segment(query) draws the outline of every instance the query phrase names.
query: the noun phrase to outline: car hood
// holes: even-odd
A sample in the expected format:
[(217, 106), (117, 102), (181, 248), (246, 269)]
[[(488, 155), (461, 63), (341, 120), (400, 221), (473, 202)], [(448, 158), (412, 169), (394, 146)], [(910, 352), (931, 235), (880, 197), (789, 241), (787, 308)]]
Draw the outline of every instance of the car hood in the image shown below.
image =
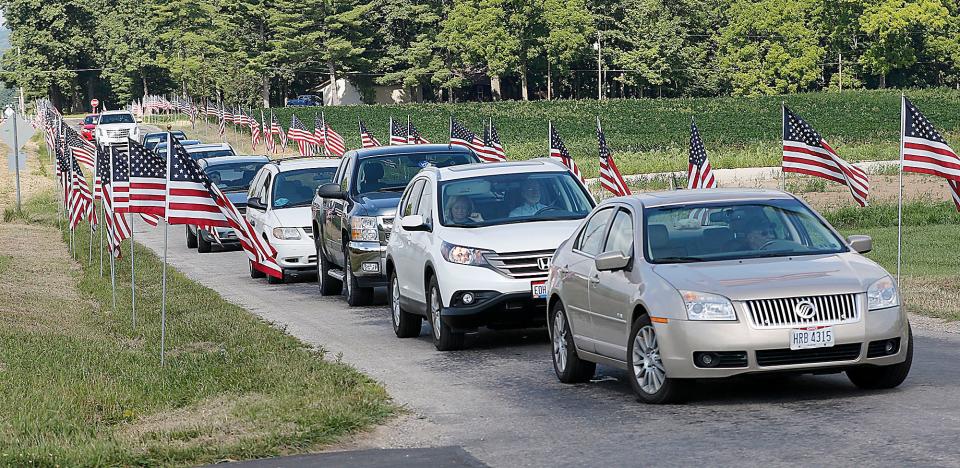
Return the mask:
[(108, 124), (98, 124), (97, 126), (105, 130), (122, 129), (131, 129), (137, 127), (137, 123), (112, 123)]
[(311, 206), (305, 206), (303, 207), (284, 208), (278, 209), (272, 209), (271, 212), (274, 219), (273, 227), (298, 227), (311, 226)]
[(554, 250), (573, 233), (582, 220), (559, 220), (557, 221), (543, 221), (509, 224), (472, 228), (444, 228), (443, 238), (446, 242), (457, 245), (489, 250), (501, 253)]
[(865, 292), (872, 283), (888, 274), (882, 267), (858, 254), (850, 253), (756, 259), (695, 263), (654, 265), (653, 271), (678, 289), (720, 294), (733, 300), (761, 299)]
[(359, 210), (356, 214), (366, 216), (385, 216), (389, 217), (395, 215), (402, 193), (400, 192), (385, 192), (381, 193), (375, 193), (365, 194), (358, 198)]
[(97, 126), (94, 124), (83, 124), (82, 127), (83, 129), (88, 130), (94, 129)]

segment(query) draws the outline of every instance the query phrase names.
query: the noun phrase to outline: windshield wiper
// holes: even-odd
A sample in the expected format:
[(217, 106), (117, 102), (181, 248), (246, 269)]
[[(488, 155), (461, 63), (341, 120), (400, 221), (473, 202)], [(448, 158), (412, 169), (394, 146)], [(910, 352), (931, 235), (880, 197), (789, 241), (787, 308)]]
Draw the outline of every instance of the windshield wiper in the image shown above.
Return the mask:
[(400, 191), (404, 190), (407, 186), (393, 186), (389, 187), (384, 187), (377, 190), (377, 192), (385, 192)]
[(671, 263), (685, 263), (702, 262), (706, 261), (702, 258), (696, 257), (690, 257), (673, 256), (669, 257), (660, 257), (653, 259), (658, 263), (666, 262)]

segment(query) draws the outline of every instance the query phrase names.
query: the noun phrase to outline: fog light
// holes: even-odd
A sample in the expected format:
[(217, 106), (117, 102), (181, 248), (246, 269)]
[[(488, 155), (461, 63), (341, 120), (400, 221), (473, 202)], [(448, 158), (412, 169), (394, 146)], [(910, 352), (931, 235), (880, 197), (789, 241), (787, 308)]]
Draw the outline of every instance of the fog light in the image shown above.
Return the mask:
[(711, 352), (698, 352), (694, 354), (694, 359), (698, 367), (709, 368), (715, 367), (719, 365), (719, 356)]
[(473, 303), (475, 298), (473, 294), (469, 292), (467, 292), (462, 295), (461, 299), (464, 304), (468, 305)]
[(888, 355), (893, 353), (895, 348), (895, 344), (893, 340), (888, 340), (885, 345), (885, 351)]
[(378, 262), (363, 262), (361, 266), (362, 267), (362, 271), (367, 272), (379, 272), (380, 267)]

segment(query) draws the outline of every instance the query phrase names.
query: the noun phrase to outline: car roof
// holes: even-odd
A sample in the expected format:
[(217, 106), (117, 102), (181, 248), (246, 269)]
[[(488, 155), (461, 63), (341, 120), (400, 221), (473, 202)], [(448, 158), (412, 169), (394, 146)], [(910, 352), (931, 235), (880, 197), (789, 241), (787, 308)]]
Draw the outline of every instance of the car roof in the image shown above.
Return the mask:
[(188, 153), (197, 152), (216, 150), (221, 149), (233, 149), (230, 145), (226, 143), (204, 143), (206, 144), (201, 144), (186, 146), (184, 148)]
[(310, 157), (295, 157), (293, 158), (273, 160), (271, 164), (277, 167), (278, 172), (283, 172), (302, 169), (315, 168), (337, 168), (342, 160), (338, 158)]
[(604, 203), (620, 201), (636, 206), (649, 207), (654, 207), (689, 204), (719, 202), (740, 202), (759, 201), (775, 199), (785, 200), (795, 198), (790, 194), (779, 190), (740, 188), (718, 188), (714, 189), (680, 190), (649, 192), (622, 197), (606, 199)]
[(264, 155), (236, 155), (234, 156), (220, 156), (209, 158), (201, 159), (199, 163), (203, 166), (211, 166), (225, 164), (231, 164), (251, 162), (261, 162), (265, 163), (269, 162), (269, 158)]
[(437, 172), (437, 180), (453, 180), (483, 176), (526, 173), (560, 172), (568, 170), (564, 165), (550, 158), (538, 158), (530, 160), (489, 163), (479, 163), (438, 168), (426, 168)]
[(129, 111), (125, 110), (111, 110), (109, 111), (104, 111), (99, 114), (100, 115), (107, 115), (126, 114), (133, 114)]
[(415, 154), (418, 153), (449, 153), (474, 154), (471, 150), (465, 147), (457, 145), (437, 144), (421, 144), (417, 145), (392, 145), (355, 149), (347, 153), (344, 157), (348, 157), (353, 153), (359, 158), (363, 158), (390, 155)]
[[(165, 132), (150, 132), (145, 134), (144, 137), (147, 137), (157, 135), (162, 135), (167, 133), (169, 132), (163, 131)], [(171, 130), (169, 133), (180, 134), (184, 134), (185, 136), (185, 132), (181, 130)]]

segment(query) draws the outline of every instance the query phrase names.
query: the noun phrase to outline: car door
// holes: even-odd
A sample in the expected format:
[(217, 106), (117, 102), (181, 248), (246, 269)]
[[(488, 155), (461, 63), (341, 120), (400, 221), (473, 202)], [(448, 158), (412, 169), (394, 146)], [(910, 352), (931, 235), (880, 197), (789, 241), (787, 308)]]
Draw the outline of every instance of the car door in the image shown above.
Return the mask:
[[(410, 232), (411, 256), (410, 262), (413, 278), (424, 278), (425, 270), (429, 252), (433, 251), (433, 244), (435, 237), (432, 229), (429, 231)], [(417, 212), (431, 228), (435, 226), (433, 218), (434, 208), (434, 190), (432, 181), (425, 177), (423, 188), (417, 206)], [(411, 285), (412, 298), (422, 302), (426, 303), (425, 281), (413, 281)]]
[[(631, 283), (626, 270), (608, 271), (599, 271), (594, 268), (590, 283), (589, 305), (593, 319), (593, 327), (597, 353), (617, 360), (626, 361), (626, 344), (629, 327), (627, 321), (630, 316), (633, 296), (638, 286)], [(625, 207), (620, 207), (613, 217), (601, 252), (618, 251), (631, 258), (634, 251), (634, 215)]]
[[(257, 184), (252, 186), (250, 194), (252, 198), (258, 198), (265, 207), (268, 204), (267, 195), (271, 180), (273, 175), (271, 171), (267, 169), (262, 176), (258, 177), (259, 180)], [(248, 204), (247, 209), (247, 216), (256, 233), (263, 238), (264, 230), (264, 222), (267, 212), (263, 209), (258, 209), (253, 207)]]
[(423, 287), (416, 284), (421, 282), (422, 274), (417, 278), (416, 269), (417, 255), (422, 256), (422, 252), (417, 252), (413, 240), (414, 235), (419, 233), (404, 230), (400, 224), (403, 218), (417, 213), (417, 207), (425, 182), (423, 178), (412, 181), (402, 202), (398, 209), (395, 225), (399, 225), (396, 233), (392, 234), (398, 236), (395, 252), (394, 263), (401, 289), (401, 293), (404, 297), (424, 302), (422, 297), (417, 296), (417, 290)]
[[(350, 239), (344, 239), (343, 232), (349, 232), (350, 228), (347, 210), (349, 201), (345, 199), (324, 199), (325, 218), (324, 231), (324, 236), (328, 258), (341, 267), (345, 267), (345, 259), (344, 244)], [(341, 191), (348, 195), (351, 188), (352, 176), (355, 158), (349, 158), (342, 163), (335, 180), (340, 186)]]
[(614, 211), (613, 206), (597, 210), (586, 222), (577, 237), (565, 264), (557, 265), (559, 271), (563, 278), (561, 285), (562, 298), (574, 336), (580, 347), (593, 351), (595, 347), (589, 305), (589, 285), (594, 273), (594, 257), (602, 249), (602, 245), (608, 223)]

